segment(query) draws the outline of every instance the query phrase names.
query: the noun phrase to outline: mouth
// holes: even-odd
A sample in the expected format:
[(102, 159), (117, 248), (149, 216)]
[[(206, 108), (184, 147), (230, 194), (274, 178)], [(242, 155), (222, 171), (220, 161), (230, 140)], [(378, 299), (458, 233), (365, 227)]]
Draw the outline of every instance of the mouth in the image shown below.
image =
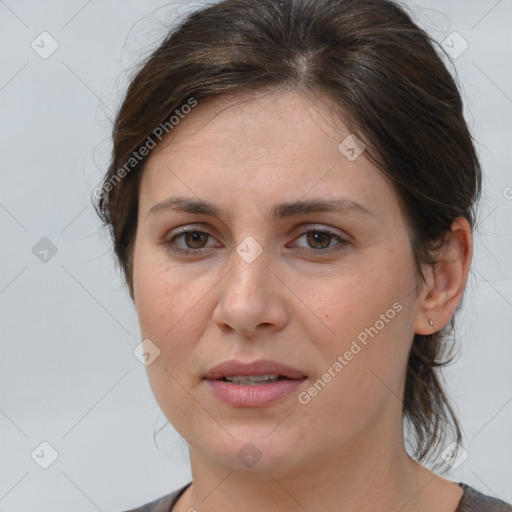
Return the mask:
[(214, 367), (205, 375), (204, 379), (216, 396), (229, 405), (236, 407), (261, 407), (270, 405), (280, 400), (294, 392), (303, 384), (307, 377), (303, 371), (274, 361), (260, 360), (250, 363), (245, 363), (235, 360), (231, 360)]
[(210, 380), (216, 380), (225, 379), (231, 381), (239, 381), (244, 380), (254, 382), (274, 381), (280, 379), (300, 379), (306, 377), (305, 373), (299, 369), (276, 361), (266, 360), (258, 360), (247, 363), (233, 359), (219, 364), (210, 369), (203, 378)]
[(281, 380), (295, 380), (282, 375), (265, 374), (263, 375), (243, 375), (229, 376), (223, 377), (219, 380), (233, 384), (238, 385), (249, 385), (249, 386), (269, 384)]

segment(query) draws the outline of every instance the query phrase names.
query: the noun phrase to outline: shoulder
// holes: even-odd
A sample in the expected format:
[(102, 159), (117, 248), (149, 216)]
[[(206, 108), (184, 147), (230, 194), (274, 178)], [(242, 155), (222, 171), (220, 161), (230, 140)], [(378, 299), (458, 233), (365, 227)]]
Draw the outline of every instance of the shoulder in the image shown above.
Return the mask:
[(512, 512), (512, 506), (503, 501), (484, 494), (464, 483), (457, 484), (463, 489), (463, 495), (459, 504), (455, 512)]
[(178, 499), (191, 484), (191, 482), (186, 485), (170, 494), (166, 495), (155, 500), (136, 508), (125, 512), (170, 512), (172, 508)]

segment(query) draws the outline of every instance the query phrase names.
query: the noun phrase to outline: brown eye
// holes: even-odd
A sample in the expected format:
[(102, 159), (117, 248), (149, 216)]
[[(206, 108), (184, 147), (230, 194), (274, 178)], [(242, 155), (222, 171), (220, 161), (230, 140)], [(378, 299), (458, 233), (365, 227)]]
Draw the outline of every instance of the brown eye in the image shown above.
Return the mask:
[[(174, 235), (164, 242), (164, 245), (170, 250), (176, 253), (183, 254), (191, 254), (200, 255), (209, 249), (206, 245), (210, 238), (214, 238), (209, 233), (197, 230), (187, 229), (189, 230), (184, 230)], [(182, 242), (179, 245), (178, 242)]]
[(326, 232), (320, 231), (309, 231), (307, 234), (307, 242), (315, 249), (324, 249), (328, 247), (330, 242), (333, 237), (334, 236)]
[(296, 242), (305, 236), (307, 247), (299, 245), (297, 246), (307, 253), (315, 255), (328, 255), (343, 250), (348, 246), (350, 242), (344, 239), (339, 235), (328, 230), (322, 229), (310, 229), (310, 230), (300, 233), (296, 241)]
[(208, 239), (209, 235), (206, 233), (198, 231), (191, 231), (184, 233), (182, 233), (183, 239), (187, 248), (196, 249), (203, 248)]

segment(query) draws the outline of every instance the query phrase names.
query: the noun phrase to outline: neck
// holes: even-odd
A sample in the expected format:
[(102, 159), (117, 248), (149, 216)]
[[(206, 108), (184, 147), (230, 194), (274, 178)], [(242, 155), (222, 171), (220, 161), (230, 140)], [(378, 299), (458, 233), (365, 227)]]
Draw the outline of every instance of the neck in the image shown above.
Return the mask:
[(437, 476), (410, 458), (404, 449), (402, 436), (392, 440), (388, 436), (378, 436), (373, 431), (371, 436), (350, 443), (350, 448), (340, 447), (284, 470), (241, 471), (219, 466), (192, 447), (190, 453), (193, 483), (181, 499), (177, 511), (185, 510), (237, 512), (242, 508), (247, 512), (270, 510), (278, 512), (335, 510), (339, 512), (394, 511), (408, 512), (426, 510), (432, 505), (432, 496), (428, 497), (424, 490)]

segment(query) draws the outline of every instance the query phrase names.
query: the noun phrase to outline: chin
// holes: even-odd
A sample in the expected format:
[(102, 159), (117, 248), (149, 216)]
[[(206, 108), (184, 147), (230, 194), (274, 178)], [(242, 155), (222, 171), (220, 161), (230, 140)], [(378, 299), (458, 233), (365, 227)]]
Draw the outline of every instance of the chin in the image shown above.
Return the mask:
[(249, 434), (240, 429), (238, 433), (232, 437), (227, 435), (221, 440), (216, 441), (211, 439), (209, 444), (203, 446), (204, 453), (217, 464), (229, 471), (258, 474), (260, 479), (263, 472), (264, 478), (272, 478), (266, 472), (273, 474), (288, 471), (304, 462), (304, 445), (286, 435), (286, 430), (282, 430), (284, 435), (280, 436), (275, 433), (268, 437), (269, 429), (262, 429), (258, 432), (251, 428)]

